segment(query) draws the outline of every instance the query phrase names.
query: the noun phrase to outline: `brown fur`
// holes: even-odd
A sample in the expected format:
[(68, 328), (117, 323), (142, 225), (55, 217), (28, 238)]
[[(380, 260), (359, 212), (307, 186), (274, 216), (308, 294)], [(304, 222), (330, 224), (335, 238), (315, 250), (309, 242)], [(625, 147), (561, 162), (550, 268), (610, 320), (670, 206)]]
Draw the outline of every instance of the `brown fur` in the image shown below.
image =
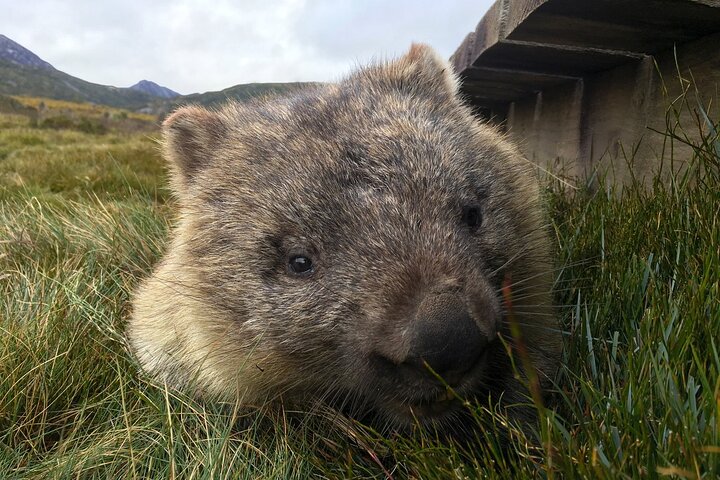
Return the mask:
[[(128, 335), (144, 370), (172, 385), (255, 405), (280, 398), (302, 401), (324, 400), (375, 412), (399, 428), (409, 425), (422, 408), (408, 409), (437, 397), (441, 387), (425, 372), (402, 370), (412, 345), (407, 339), (408, 326), (423, 308), (434, 312), (444, 305), (432, 291), (451, 292), (463, 301), (480, 330), (492, 340), (482, 364), (455, 381), (456, 392), (467, 397), (491, 395), (510, 404), (526, 394), (514, 375), (496, 332), (511, 340), (501, 290), (503, 279), (512, 278), (514, 310), (533, 363), (544, 381), (554, 374), (559, 349), (551, 304), (551, 267), (549, 243), (537, 185), (529, 163), (494, 127), (478, 122), (457, 95), (457, 78), (429, 47), (414, 45), (406, 56), (394, 61), (362, 68), (339, 83), (320, 86), (286, 96), (244, 104), (230, 103), (218, 111), (183, 106), (164, 122), (164, 153), (172, 168), (172, 186), (181, 208), (167, 255), (137, 291)], [(305, 278), (288, 271), (288, 258), (301, 253), (312, 259), (315, 271)], [(482, 225), (472, 232), (461, 221), (463, 209), (474, 204), (482, 213)], [(451, 424), (458, 409), (427, 417), (430, 424)], [(374, 362), (378, 357), (391, 366), (379, 368)]]

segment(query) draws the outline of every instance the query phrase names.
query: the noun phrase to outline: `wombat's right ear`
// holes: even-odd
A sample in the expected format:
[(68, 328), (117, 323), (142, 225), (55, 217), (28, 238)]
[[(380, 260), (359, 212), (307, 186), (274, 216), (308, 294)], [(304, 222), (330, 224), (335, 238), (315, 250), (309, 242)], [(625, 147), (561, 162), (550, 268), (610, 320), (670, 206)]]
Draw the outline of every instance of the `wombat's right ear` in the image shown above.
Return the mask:
[(185, 106), (178, 109), (163, 121), (163, 148), (166, 159), (170, 162), (173, 173), (173, 181), (176, 189), (183, 189), (192, 183), (194, 177), (208, 160), (220, 141), (226, 134), (227, 128), (219, 114), (196, 106)]

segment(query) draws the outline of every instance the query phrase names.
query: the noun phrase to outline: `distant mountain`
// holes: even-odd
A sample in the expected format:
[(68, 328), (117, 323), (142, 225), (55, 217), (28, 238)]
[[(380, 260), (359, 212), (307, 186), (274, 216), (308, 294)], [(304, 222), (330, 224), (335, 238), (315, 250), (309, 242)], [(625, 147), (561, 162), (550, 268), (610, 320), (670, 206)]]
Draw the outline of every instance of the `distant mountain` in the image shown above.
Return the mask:
[(3, 35), (0, 35), (0, 94), (45, 97), (54, 99), (101, 104), (120, 108), (139, 109), (151, 104), (156, 98), (144, 92), (90, 83), (57, 70), (53, 66), (25, 48)]
[(134, 90), (90, 83), (57, 70), (19, 65), (5, 60), (0, 60), (0, 94), (42, 97), (80, 102), (87, 102), (134, 110), (142, 108), (152, 103), (156, 99), (148, 94)]
[(86, 102), (154, 114), (163, 115), (180, 105), (192, 103), (207, 106), (214, 106), (225, 102), (230, 99), (245, 101), (254, 97), (291, 92), (315, 84), (311, 83), (254, 83), (237, 85), (220, 91), (186, 95), (182, 96), (171, 90), (149, 81), (144, 80), (129, 88), (121, 88), (88, 82), (60, 71), (33, 53), (4, 36), (0, 34), (0, 95), (42, 97), (79, 102)]
[(31, 67), (49, 70), (54, 70), (53, 66), (22, 46), (0, 33), (0, 60), (4, 60), (13, 64), (27, 67)]
[(151, 81), (146, 80), (142, 80), (129, 88), (129, 89), (143, 92), (155, 97), (166, 99), (174, 98), (180, 96), (180, 94), (166, 87), (161, 86)]

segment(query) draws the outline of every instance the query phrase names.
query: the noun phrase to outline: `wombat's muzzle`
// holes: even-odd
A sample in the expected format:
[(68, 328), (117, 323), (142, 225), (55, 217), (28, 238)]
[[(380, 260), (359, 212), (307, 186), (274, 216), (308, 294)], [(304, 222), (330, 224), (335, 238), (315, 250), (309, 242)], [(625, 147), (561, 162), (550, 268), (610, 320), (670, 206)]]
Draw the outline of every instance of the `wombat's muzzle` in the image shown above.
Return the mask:
[(425, 362), (439, 375), (448, 382), (454, 383), (455, 378), (473, 367), (489, 343), (489, 338), (479, 328), (468, 312), (464, 302), (458, 295), (451, 293), (442, 293), (425, 297), (420, 304), (411, 326), (410, 347), (404, 363), (425, 369)]
[(464, 300), (456, 290), (428, 293), (420, 300), (413, 315), (404, 322), (402, 335), (392, 335), (380, 343), (380, 348), (374, 352), (390, 370), (386, 370), (386, 374), (394, 375), (399, 374), (407, 378), (430, 377), (428, 366), (447, 383), (454, 385), (461, 383), (464, 374), (477, 365), (495, 334), (495, 323), (493, 311), (483, 312), (489, 326), (481, 325), (473, 317)]

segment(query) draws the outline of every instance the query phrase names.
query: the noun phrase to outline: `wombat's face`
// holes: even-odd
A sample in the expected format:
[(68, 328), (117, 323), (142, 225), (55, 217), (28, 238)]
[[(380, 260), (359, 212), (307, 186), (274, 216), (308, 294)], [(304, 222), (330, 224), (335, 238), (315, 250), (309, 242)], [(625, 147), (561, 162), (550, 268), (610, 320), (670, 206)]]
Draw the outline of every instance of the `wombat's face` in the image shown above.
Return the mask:
[(229, 393), (245, 386), (248, 398), (317, 399), (377, 413), (397, 426), (451, 420), (462, 406), (449, 395), (444, 382), (463, 398), (500, 392), (513, 382), (499, 334), (507, 331), (507, 313), (501, 291), (505, 281), (532, 292), (527, 303), (545, 308), (548, 286), (532, 291), (548, 268), (546, 239), (537, 202), (537, 190), (518, 154), (491, 128), (478, 124), (456, 97), (454, 78), (426, 47), (414, 47), (408, 55), (393, 63), (364, 69), (341, 83), (247, 105), (231, 105), (216, 113), (191, 107), (179, 110), (166, 123), (166, 150), (175, 163), (174, 183), (182, 208), (179, 247), (193, 294), (211, 309), (219, 324), (231, 325), (222, 334), (235, 348), (225, 349), (223, 362), (237, 364), (237, 378), (226, 379)]

